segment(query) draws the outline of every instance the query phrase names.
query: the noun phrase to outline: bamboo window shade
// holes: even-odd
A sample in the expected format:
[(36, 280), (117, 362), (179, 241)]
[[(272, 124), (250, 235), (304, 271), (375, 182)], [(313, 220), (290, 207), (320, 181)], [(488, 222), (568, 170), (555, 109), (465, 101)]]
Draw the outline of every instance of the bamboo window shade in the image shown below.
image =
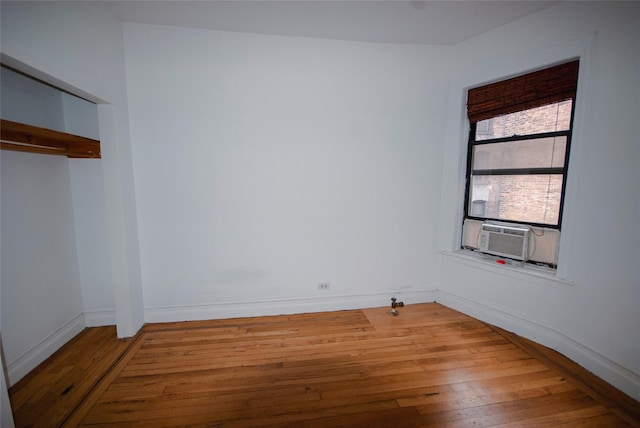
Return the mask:
[(527, 74), (469, 90), (467, 102), (467, 112), (469, 121), (473, 123), (499, 116), (575, 98), (577, 86), (579, 62), (577, 60)]

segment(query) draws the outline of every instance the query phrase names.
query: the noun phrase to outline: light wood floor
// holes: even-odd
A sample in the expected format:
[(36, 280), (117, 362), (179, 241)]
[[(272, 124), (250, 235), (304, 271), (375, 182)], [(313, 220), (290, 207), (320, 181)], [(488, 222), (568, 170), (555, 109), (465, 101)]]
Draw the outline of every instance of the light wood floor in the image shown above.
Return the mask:
[(116, 340), (114, 327), (90, 328), (83, 332), (10, 390), (17, 427), (91, 426), (296, 427), (422, 427), (467, 426), (542, 427), (571, 426), (613, 427), (640, 426), (640, 405), (553, 351), (435, 303), (405, 306), (395, 318), (384, 308), (298, 315), (146, 325), (134, 339)]

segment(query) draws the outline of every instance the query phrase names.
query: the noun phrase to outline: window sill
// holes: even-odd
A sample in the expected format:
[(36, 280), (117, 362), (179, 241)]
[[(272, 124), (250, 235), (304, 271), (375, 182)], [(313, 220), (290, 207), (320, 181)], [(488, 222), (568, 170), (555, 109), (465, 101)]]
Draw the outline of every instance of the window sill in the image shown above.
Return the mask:
[[(558, 278), (556, 270), (548, 267), (532, 265), (531, 264), (502, 258), (469, 250), (462, 249), (457, 251), (441, 251), (444, 258), (452, 262), (457, 263), (521, 280), (525, 279), (529, 280), (536, 279), (553, 282), (569, 286), (575, 286), (574, 282), (566, 279)], [(506, 264), (500, 264), (495, 261), (504, 260)]]

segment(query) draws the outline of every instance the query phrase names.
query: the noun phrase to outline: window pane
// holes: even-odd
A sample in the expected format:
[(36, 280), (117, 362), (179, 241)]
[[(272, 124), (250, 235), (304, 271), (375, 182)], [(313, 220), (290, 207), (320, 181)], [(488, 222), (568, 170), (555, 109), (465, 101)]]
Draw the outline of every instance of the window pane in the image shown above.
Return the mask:
[(572, 104), (572, 100), (568, 100), (560, 102), (522, 111), (477, 122), (476, 131), (476, 141), (496, 138), (509, 137), (516, 135), (527, 135), (539, 133), (559, 131), (570, 129), (570, 124)]
[(471, 213), (481, 205), (485, 213), (482, 217), (508, 221), (516, 221), (554, 225), (558, 225), (563, 175), (544, 175), (511, 175), (471, 176), (471, 189), (469, 213)]
[(485, 169), (533, 168), (564, 167), (566, 144), (567, 139), (566, 136), (562, 136), (500, 143), (494, 143), (479, 145), (473, 147), (473, 162), (472, 169), (476, 170)]

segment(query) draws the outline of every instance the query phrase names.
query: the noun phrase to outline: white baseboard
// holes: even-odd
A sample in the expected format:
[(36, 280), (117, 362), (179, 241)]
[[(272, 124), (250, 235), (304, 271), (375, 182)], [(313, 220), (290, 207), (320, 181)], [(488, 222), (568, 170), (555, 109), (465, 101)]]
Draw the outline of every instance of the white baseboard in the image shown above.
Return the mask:
[(85, 328), (85, 321), (84, 314), (80, 313), (73, 318), (62, 325), (30, 349), (18, 357), (13, 361), (7, 363), (8, 380), (10, 385), (13, 385), (50, 356), (56, 351), (78, 334)]
[(443, 290), (437, 290), (436, 301), (441, 304), (488, 323), (514, 333), (557, 351), (609, 383), (637, 400), (640, 400), (640, 375), (631, 371), (620, 364), (606, 357), (569, 336), (548, 326), (533, 322), (517, 315), (485, 303), (480, 303)]
[(96, 327), (114, 325), (116, 324), (115, 309), (111, 308), (109, 309), (93, 310), (85, 311), (84, 314), (85, 319), (86, 327)]
[(291, 314), (368, 308), (373, 307), (382, 307), (391, 304), (390, 298), (395, 297), (406, 304), (431, 302), (435, 301), (435, 289), (412, 289), (407, 290), (351, 295), (336, 295), (291, 299), (219, 302), (214, 304), (145, 308), (145, 322), (152, 323), (170, 322), (190, 320), (201, 320)]

